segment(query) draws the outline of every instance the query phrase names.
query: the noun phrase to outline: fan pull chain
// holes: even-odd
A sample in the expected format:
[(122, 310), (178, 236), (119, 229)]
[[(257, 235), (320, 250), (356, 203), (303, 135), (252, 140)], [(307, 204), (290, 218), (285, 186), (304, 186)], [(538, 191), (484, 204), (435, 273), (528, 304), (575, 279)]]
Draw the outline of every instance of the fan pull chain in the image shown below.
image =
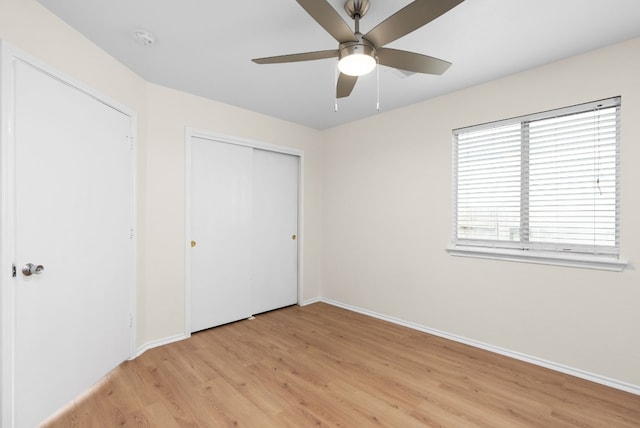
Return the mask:
[(334, 112), (338, 112), (338, 100), (337, 93), (338, 73), (338, 62), (336, 62), (334, 72), (334, 86), (333, 84), (335, 97), (334, 106)]
[(379, 60), (377, 56), (376, 55), (376, 60), (377, 86), (377, 112), (381, 111), (380, 110), (380, 77), (379, 64)]

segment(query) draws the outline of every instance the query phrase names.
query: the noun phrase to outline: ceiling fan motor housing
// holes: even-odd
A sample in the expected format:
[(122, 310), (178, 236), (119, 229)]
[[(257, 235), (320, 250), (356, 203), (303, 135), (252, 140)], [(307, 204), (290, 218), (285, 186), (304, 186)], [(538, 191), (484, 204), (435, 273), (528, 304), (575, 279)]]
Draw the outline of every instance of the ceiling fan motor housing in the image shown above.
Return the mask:
[(347, 56), (355, 54), (359, 54), (371, 56), (375, 59), (376, 53), (375, 46), (371, 43), (359, 35), (359, 42), (345, 42), (340, 44), (339, 49), (339, 60)]
[(362, 17), (366, 14), (369, 9), (369, 0), (347, 0), (344, 7), (348, 15), (354, 20), (356, 16)]

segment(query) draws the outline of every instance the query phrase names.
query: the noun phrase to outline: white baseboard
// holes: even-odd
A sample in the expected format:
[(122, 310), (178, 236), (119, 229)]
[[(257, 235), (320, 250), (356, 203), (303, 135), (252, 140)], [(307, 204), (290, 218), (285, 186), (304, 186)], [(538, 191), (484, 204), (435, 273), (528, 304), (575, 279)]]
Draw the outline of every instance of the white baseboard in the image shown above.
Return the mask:
[(348, 310), (359, 313), (430, 334), (485, 350), (563, 373), (634, 394), (640, 395), (640, 386), (631, 384), (560, 364), (488, 344), (424, 326), (416, 323), (410, 322), (340, 302), (325, 298), (320, 298), (313, 301), (319, 301)]
[(300, 303), (300, 306), (306, 306), (315, 303), (321, 302), (323, 300), (319, 297), (314, 297), (316, 298), (309, 299), (304, 301)]
[(191, 336), (187, 334), (180, 334), (177, 335), (161, 339), (145, 343), (145, 344), (138, 348), (135, 354), (131, 359), (134, 359), (141, 355), (148, 350), (161, 346), (187, 339)]

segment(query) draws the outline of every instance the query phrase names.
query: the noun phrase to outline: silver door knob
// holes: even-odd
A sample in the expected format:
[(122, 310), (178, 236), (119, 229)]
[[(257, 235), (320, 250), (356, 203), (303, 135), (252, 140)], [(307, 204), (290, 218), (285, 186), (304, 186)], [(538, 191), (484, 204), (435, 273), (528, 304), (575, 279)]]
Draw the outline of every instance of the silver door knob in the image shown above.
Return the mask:
[(44, 269), (45, 268), (41, 265), (37, 265), (30, 263), (28, 263), (23, 266), (22, 271), (23, 275), (26, 276), (30, 276), (33, 274), (40, 274)]

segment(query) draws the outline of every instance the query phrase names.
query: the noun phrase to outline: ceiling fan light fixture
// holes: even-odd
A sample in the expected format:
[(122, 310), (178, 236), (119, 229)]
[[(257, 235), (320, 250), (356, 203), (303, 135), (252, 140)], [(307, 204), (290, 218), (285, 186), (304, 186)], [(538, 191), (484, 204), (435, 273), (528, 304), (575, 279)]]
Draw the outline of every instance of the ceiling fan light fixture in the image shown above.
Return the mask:
[(351, 76), (361, 76), (373, 71), (377, 63), (375, 56), (375, 49), (372, 47), (365, 44), (351, 44), (340, 49), (340, 58), (338, 64), (338, 68), (341, 73)]

